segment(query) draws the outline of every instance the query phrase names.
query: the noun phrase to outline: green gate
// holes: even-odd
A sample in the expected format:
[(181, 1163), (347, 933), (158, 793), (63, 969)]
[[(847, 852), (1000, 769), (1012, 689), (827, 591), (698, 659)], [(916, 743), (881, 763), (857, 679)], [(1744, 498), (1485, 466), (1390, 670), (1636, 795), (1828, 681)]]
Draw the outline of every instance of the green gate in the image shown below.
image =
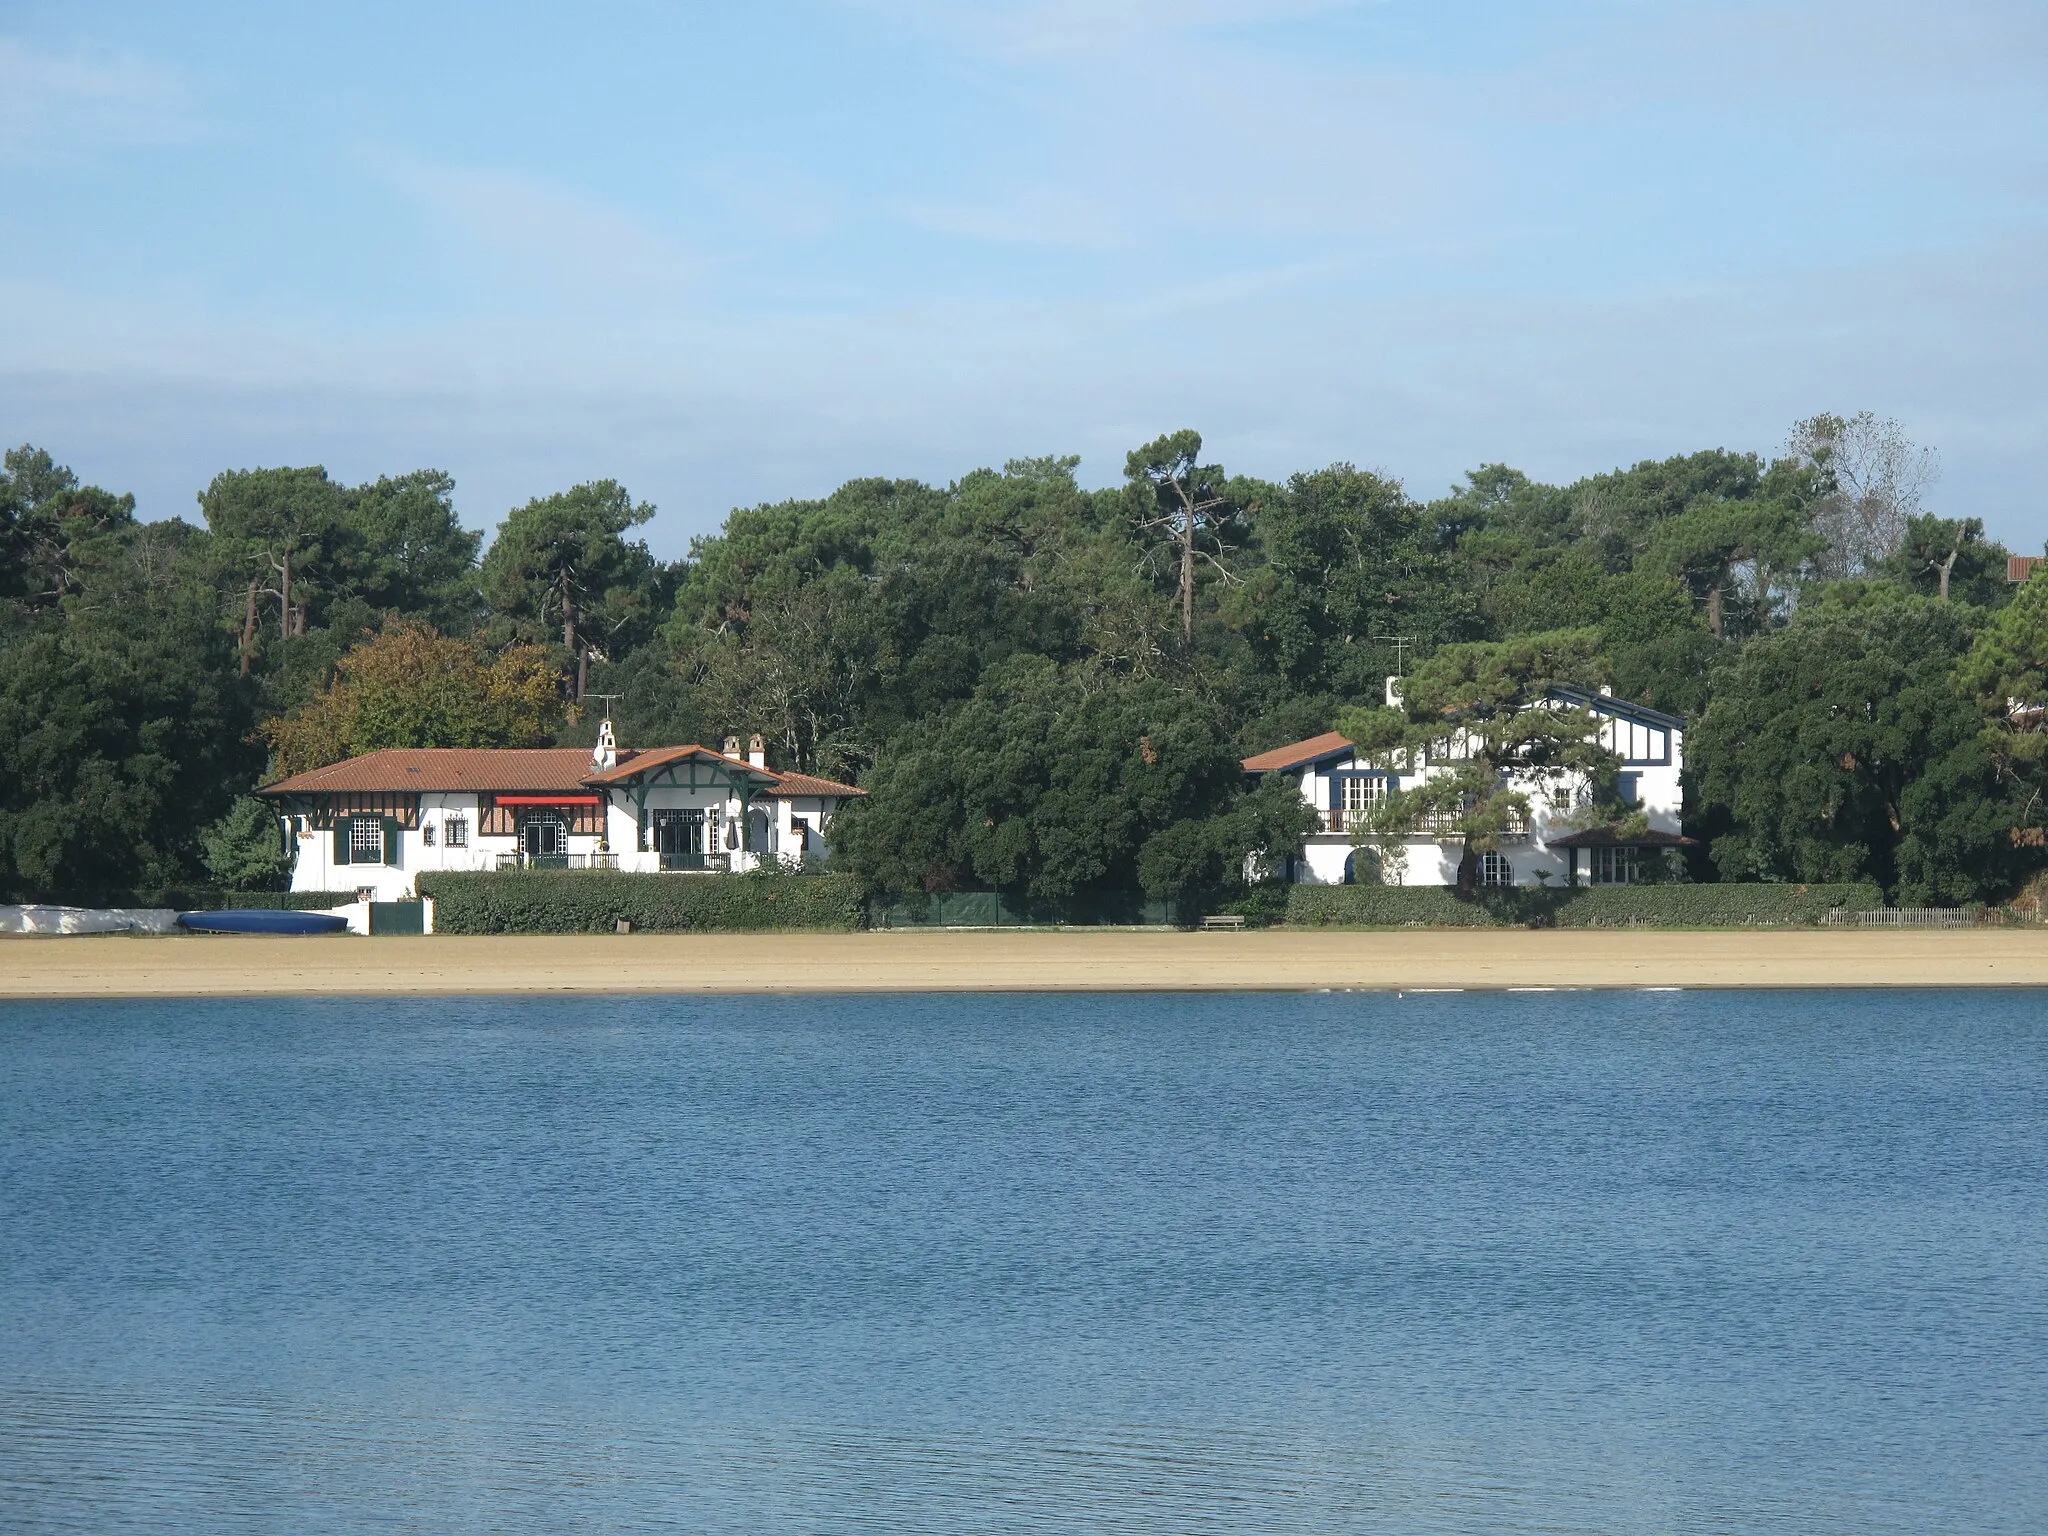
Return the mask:
[(425, 930), (423, 901), (371, 902), (369, 906), (369, 930), (372, 935), (423, 935)]

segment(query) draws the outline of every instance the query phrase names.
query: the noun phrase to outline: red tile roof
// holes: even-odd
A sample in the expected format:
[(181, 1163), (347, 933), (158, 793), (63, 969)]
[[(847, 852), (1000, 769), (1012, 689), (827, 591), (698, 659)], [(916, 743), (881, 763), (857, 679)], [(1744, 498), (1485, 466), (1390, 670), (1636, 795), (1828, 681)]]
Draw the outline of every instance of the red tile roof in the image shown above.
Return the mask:
[(1248, 772), (1262, 772), (1286, 770), (1326, 757), (1333, 756), (1352, 748), (1352, 742), (1337, 732), (1328, 732), (1311, 738), (1254, 755), (1243, 760), (1242, 767)]
[(778, 785), (772, 793), (786, 797), (839, 797), (866, 796), (865, 790), (826, 779), (799, 773), (777, 773)]
[(756, 779), (771, 794), (814, 797), (846, 797), (866, 794), (858, 788), (813, 776), (752, 767), (745, 761), (695, 745), (621, 750), (615, 768), (593, 773), (590, 748), (500, 749), (447, 748), (383, 749), (293, 776), (258, 791), (265, 795), (448, 792), (504, 793), (576, 791), (592, 787), (618, 787), (662, 765), (697, 757)]
[(272, 795), (363, 792), (398, 793), (448, 791), (465, 792), (573, 791), (581, 788), (591, 766), (590, 748), (570, 747), (535, 749), (429, 748), (380, 750), (298, 774), (264, 788), (261, 793)]
[(633, 750), (619, 749), (617, 767), (591, 773), (586, 753), (584, 782), (593, 785), (615, 786), (630, 783), (643, 774), (668, 764), (696, 757), (726, 769), (772, 781), (776, 776), (772, 771), (753, 767), (743, 759), (732, 757), (695, 744)]

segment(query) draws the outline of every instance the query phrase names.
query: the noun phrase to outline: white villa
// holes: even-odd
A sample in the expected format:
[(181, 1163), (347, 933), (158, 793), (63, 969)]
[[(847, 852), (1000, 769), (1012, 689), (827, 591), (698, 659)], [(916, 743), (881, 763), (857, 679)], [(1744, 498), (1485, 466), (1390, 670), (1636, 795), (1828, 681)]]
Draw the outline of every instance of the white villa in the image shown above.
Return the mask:
[(531, 867), (661, 871), (743, 871), (769, 864), (815, 868), (828, 858), (827, 829), (840, 806), (865, 792), (836, 781), (768, 769), (759, 734), (741, 757), (737, 738), (727, 738), (723, 752), (696, 745), (619, 749), (606, 721), (596, 749), (383, 749), (294, 776), (258, 791), (276, 806), (296, 847), (292, 890), (354, 893), (385, 902), (411, 899), (420, 871), (490, 871)]
[[(1531, 797), (1529, 824), (1479, 860), (1481, 884), (1508, 885), (1632, 883), (1641, 877), (1648, 858), (1691, 842), (1680, 833), (1684, 719), (1585, 689), (1558, 686), (1547, 695), (1557, 706), (1585, 708), (1600, 720), (1599, 741), (1621, 759), (1621, 798), (1646, 814), (1648, 831), (1622, 840), (1610, 828), (1574, 829), (1591, 791), (1586, 783), (1568, 780), (1523, 786)], [(1404, 782), (1447, 771), (1459, 744), (1455, 735), (1419, 764), (1392, 769), (1359, 763), (1352, 742), (1332, 732), (1245, 758), (1243, 768), (1255, 777), (1274, 772), (1296, 779), (1304, 796), (1319, 813), (1320, 825), (1287, 873), (1294, 883), (1352, 884), (1362, 856), (1351, 840), (1364, 812)], [(1441, 840), (1426, 829), (1400, 840), (1399, 853), (1384, 864), (1385, 882), (1412, 885), (1454, 885), (1463, 846), (1456, 838)], [(1398, 701), (1395, 681), (1389, 680), (1389, 702)]]

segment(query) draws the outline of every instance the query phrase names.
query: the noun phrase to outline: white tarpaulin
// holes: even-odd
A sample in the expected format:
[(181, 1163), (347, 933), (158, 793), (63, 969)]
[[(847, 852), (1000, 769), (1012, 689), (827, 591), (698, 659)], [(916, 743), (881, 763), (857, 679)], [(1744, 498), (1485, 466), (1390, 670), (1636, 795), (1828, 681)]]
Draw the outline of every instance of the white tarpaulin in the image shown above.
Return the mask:
[(47, 905), (0, 905), (0, 934), (29, 934), (74, 935), (130, 932), (163, 933), (177, 932), (175, 909), (100, 909)]

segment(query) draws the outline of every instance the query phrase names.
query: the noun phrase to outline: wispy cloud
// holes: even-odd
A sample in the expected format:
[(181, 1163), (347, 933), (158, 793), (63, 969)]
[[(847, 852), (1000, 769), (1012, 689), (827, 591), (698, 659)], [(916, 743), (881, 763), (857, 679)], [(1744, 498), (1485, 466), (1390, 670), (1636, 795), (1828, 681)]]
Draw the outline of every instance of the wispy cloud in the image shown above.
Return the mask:
[(154, 62), (130, 55), (59, 54), (40, 50), (18, 39), (0, 36), (0, 163), (65, 163), (110, 149), (184, 141), (197, 137), (203, 128), (197, 95), (178, 73)]
[(653, 324), (688, 298), (705, 265), (683, 242), (598, 199), (520, 173), (446, 165), (408, 156), (382, 157), (382, 171), (428, 224), (456, 265), (503, 296), (543, 300), (556, 314), (629, 309)]
[(900, 216), (913, 226), (929, 232), (1002, 245), (1098, 250), (1128, 247), (1133, 243), (1143, 210), (1111, 203), (1093, 188), (1040, 182), (1017, 186), (1002, 194), (969, 201), (905, 200), (894, 205)]
[(1300, 20), (1336, 12), (1374, 9), (1373, 0), (980, 0), (976, 3), (957, 3), (953, 0), (861, 0), (867, 7), (937, 29), (990, 54), (1014, 58), (1076, 58), (1125, 52), (1135, 46), (1201, 30)]

